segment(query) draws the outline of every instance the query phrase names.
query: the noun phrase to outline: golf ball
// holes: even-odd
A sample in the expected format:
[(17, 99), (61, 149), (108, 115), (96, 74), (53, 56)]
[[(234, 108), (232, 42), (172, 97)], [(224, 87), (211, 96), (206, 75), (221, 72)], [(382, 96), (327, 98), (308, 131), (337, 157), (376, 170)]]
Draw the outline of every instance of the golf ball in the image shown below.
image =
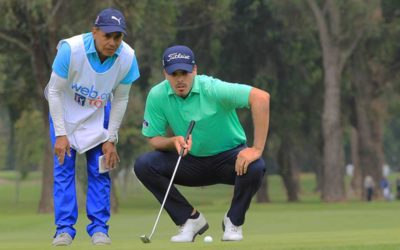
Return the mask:
[(205, 237), (204, 238), (204, 242), (209, 243), (213, 241), (213, 238), (211, 236), (207, 236)]

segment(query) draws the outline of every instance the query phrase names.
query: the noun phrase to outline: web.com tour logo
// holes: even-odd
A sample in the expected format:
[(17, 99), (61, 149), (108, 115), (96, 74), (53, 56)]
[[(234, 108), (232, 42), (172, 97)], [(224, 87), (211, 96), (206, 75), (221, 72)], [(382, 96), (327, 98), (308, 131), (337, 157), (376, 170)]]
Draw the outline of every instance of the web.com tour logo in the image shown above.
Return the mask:
[(90, 106), (94, 106), (98, 108), (105, 106), (106, 103), (109, 98), (111, 93), (99, 93), (99, 91), (95, 89), (94, 85), (93, 84), (90, 88), (77, 84), (79, 83), (72, 83), (71, 88), (75, 93), (74, 99), (79, 105), (84, 106), (86, 104)]

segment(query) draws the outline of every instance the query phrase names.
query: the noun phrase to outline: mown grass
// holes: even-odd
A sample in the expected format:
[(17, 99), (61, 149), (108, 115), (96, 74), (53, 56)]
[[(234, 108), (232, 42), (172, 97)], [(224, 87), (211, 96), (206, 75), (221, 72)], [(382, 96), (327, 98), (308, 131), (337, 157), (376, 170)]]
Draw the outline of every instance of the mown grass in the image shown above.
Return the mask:
[[(285, 250), (302, 249), (337, 249), (341, 250), (376, 249), (400, 249), (400, 229), (399, 202), (376, 201), (369, 203), (353, 200), (341, 203), (328, 204), (319, 202), (319, 196), (313, 192), (314, 180), (313, 175), (302, 175), (302, 202), (294, 203), (286, 203), (280, 180), (277, 176), (270, 176), (269, 181), (270, 198), (273, 202), (266, 204), (253, 203), (247, 215), (244, 227), (244, 240), (240, 242), (221, 242), (221, 220), (229, 204), (232, 192), (231, 187), (221, 185), (203, 188), (180, 188), (186, 196), (207, 218), (211, 228), (205, 233), (214, 237), (214, 242), (205, 244), (202, 240), (204, 235), (198, 237), (194, 243), (174, 244), (169, 242), (169, 238), (176, 233), (176, 228), (167, 215), (163, 214), (151, 244), (144, 244), (140, 241), (139, 236), (150, 232), (159, 209), (159, 205), (151, 195), (138, 183), (131, 180), (126, 192), (120, 192), (120, 212), (112, 215), (110, 222), (110, 232), (113, 242), (111, 246), (102, 246), (101, 249), (188, 249), (252, 249), (256, 250), (279, 249)], [(54, 233), (53, 215), (40, 215), (36, 213), (37, 205), (40, 193), (40, 174), (34, 174), (21, 184), (18, 203), (15, 198), (15, 172), (0, 172), (0, 240), (0, 249), (53, 249), (50, 244)], [(92, 245), (85, 229), (88, 222), (83, 207), (76, 227), (78, 234), (69, 249), (99, 249)], [(81, 207), (85, 200), (81, 197)]]

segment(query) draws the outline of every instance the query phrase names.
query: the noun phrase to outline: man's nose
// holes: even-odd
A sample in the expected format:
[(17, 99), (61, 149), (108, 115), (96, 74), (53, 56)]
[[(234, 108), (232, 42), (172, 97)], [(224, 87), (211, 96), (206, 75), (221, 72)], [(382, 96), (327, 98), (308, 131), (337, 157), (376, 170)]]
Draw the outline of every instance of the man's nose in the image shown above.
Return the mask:
[(183, 75), (178, 75), (177, 77), (177, 81), (180, 83), (181, 83), (185, 80), (184, 79)]
[(115, 39), (110, 39), (110, 45), (115, 46), (117, 45), (115, 44), (117, 44)]

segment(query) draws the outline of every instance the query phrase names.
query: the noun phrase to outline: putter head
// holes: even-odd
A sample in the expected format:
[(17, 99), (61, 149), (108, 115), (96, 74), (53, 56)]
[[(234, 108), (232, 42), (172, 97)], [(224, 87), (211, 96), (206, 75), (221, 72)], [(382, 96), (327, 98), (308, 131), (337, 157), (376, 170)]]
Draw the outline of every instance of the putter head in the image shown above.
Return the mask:
[(144, 243), (150, 243), (151, 242), (149, 238), (145, 235), (141, 235), (143, 236), (140, 236), (141, 241)]

